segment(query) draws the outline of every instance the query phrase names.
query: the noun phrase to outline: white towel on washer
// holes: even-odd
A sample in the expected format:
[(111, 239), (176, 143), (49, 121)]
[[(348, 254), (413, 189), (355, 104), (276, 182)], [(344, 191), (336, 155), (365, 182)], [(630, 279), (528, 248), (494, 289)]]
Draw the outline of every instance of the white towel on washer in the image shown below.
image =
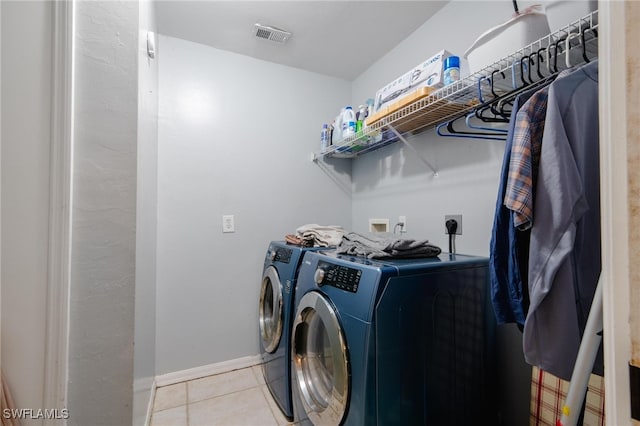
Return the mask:
[(313, 247), (335, 247), (341, 243), (344, 233), (344, 229), (340, 226), (330, 225), (328, 226), (316, 224), (307, 224), (296, 228), (296, 235), (304, 240), (313, 242)]

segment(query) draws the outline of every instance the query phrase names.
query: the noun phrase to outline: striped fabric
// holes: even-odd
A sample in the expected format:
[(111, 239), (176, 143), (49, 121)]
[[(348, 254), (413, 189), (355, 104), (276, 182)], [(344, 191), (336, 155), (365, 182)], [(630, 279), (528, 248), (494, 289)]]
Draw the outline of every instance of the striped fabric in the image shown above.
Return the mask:
[[(530, 229), (533, 223), (533, 216), (534, 196), (543, 135), (546, 118), (546, 114), (549, 86), (545, 86), (529, 98), (520, 108), (517, 113), (512, 144), (508, 178), (504, 204), (508, 209), (513, 211), (514, 226), (521, 230)], [(568, 69), (561, 72), (556, 80), (564, 77), (572, 73), (574, 69)]]
[(517, 113), (512, 144), (508, 178), (504, 200), (504, 206), (513, 211), (514, 226), (522, 230), (530, 229), (533, 222), (533, 216), (534, 194), (545, 122), (548, 93), (548, 87), (544, 87), (529, 98)]
[[(532, 370), (530, 415), (530, 426), (556, 426), (556, 421), (561, 418), (563, 405), (569, 388), (570, 383), (534, 366)], [(591, 373), (587, 388), (586, 403), (583, 426), (605, 426), (604, 409), (604, 378)]]

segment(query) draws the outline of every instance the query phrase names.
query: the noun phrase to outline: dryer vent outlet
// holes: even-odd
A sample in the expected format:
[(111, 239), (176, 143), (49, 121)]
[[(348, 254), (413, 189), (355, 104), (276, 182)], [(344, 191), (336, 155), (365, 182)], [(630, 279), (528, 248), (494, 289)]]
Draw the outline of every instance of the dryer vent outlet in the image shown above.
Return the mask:
[(275, 27), (260, 24), (256, 23), (254, 27), (254, 33), (256, 37), (271, 41), (278, 43), (283, 44), (291, 37), (292, 33)]
[(388, 218), (370, 218), (369, 221), (369, 232), (380, 232), (385, 233), (389, 232), (389, 226), (390, 222)]

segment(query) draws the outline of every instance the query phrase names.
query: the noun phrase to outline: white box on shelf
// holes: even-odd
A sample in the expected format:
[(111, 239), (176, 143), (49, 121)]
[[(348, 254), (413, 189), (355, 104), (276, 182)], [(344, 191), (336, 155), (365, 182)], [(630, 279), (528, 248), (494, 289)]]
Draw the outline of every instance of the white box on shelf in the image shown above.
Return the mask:
[(444, 60), (452, 54), (446, 50), (442, 50), (421, 63), (401, 76), (395, 79), (377, 91), (374, 102), (374, 107), (372, 113), (376, 113), (390, 104), (398, 101), (422, 87), (430, 87), (439, 88), (443, 86), (443, 72)]

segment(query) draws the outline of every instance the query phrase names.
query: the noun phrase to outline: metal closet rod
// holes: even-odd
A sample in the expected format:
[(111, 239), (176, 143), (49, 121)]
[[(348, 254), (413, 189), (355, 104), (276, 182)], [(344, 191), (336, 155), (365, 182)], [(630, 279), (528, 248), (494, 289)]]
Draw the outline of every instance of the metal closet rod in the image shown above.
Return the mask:
[[(476, 117), (486, 122), (505, 122), (504, 118), (499, 120), (477, 113), (481, 111), (490, 111), (501, 116), (504, 112), (496, 111), (494, 105), (504, 105), (524, 90), (529, 90), (537, 85), (541, 85), (553, 79), (563, 70), (587, 63), (597, 58), (597, 53), (587, 55), (587, 44), (591, 44), (598, 38), (597, 25), (594, 21), (597, 10), (563, 28), (550, 34), (483, 69), (467, 78), (477, 78), (477, 92), (475, 96), (472, 91), (465, 92), (468, 101), (473, 95), (480, 99), (480, 104), (469, 109), (474, 112)], [(456, 121), (469, 116), (469, 110), (466, 110), (435, 126), (438, 136), (455, 137), (463, 137), (481, 139), (504, 140), (504, 136), (497, 132), (486, 133), (475, 131), (455, 131), (452, 124)], [(500, 83), (502, 93), (498, 94), (494, 90), (495, 77), (500, 73), (504, 82), (508, 81), (506, 76), (511, 68), (512, 80), (511, 87)], [(582, 49), (582, 56), (574, 63), (570, 62), (570, 53), (575, 49)], [(484, 95), (486, 90), (482, 86), (483, 81), (489, 82), (492, 98), (487, 100)], [(541, 61), (546, 62), (548, 75), (543, 75), (540, 69)], [(558, 56), (564, 56), (562, 67), (558, 67)], [(572, 39), (580, 39), (579, 44), (571, 45)], [(546, 61), (542, 52), (547, 52)], [(531, 73), (535, 67), (535, 76)], [(591, 38), (585, 37), (590, 32)], [(445, 126), (449, 133), (444, 133)], [(553, 47), (554, 55), (550, 54)]]

